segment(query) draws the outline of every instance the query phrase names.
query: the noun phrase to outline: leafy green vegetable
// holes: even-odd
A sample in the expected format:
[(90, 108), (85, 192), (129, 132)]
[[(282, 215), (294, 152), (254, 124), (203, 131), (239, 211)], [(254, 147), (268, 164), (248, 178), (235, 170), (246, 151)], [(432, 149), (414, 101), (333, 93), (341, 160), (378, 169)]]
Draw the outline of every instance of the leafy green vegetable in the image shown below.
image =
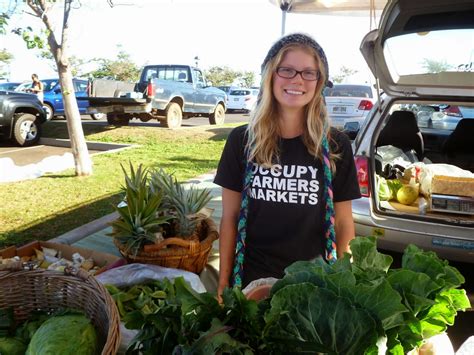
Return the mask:
[(94, 327), (86, 316), (82, 314), (71, 314), (52, 317), (45, 321), (34, 334), (29, 344), (25, 355), (69, 354), (84, 355), (92, 355), (98, 353), (97, 335)]
[(387, 181), (384, 177), (376, 175), (376, 183), (377, 187), (378, 197), (380, 201), (387, 201), (393, 198), (392, 193), (392, 192), (387, 183)]
[(11, 337), (0, 337), (0, 354), (5, 355), (24, 355), (26, 350), (27, 346), (24, 342), (17, 338)]
[(271, 309), (265, 314), (265, 320), (267, 324), (264, 335), (279, 345), (280, 349), (283, 353), (309, 351), (313, 352), (355, 354), (362, 354), (366, 348), (377, 341), (376, 321), (366, 310), (356, 306), (344, 297), (340, 297), (332, 291), (315, 286), (309, 283), (302, 283), (284, 287), (273, 296), (271, 302)]
[(14, 332), (15, 323), (14, 316), (14, 312), (12, 307), (9, 307), (4, 309), (0, 309), (0, 337), (8, 337), (8, 336), (13, 334)]
[(397, 193), (398, 191), (403, 185), (401, 181), (397, 179), (389, 179), (387, 180), (386, 181), (387, 185), (389, 188), (391, 192), (391, 198), (389, 199), (396, 199)]
[(122, 316), (128, 328), (139, 329), (139, 333), (130, 345), (127, 354), (202, 354), (221, 353), (240, 354), (269, 353), (313, 353), (374, 355), (386, 347), (386, 354), (402, 355), (421, 345), (423, 340), (445, 331), (447, 326), (453, 324), (457, 312), (471, 307), (465, 291), (457, 288), (465, 281), (461, 274), (431, 252), (425, 252), (412, 245), (405, 250), (401, 269), (391, 269), (392, 258), (377, 251), (375, 237), (359, 237), (351, 242), (351, 252), (330, 266), (322, 259), (295, 262), (285, 270), (285, 276), (272, 287), (269, 298), (258, 303), (247, 299), (238, 288), (226, 289), (222, 296), (223, 304), (219, 305), (213, 294), (196, 292), (181, 278), (159, 281), (122, 290), (109, 288), (115, 300), (125, 312)]

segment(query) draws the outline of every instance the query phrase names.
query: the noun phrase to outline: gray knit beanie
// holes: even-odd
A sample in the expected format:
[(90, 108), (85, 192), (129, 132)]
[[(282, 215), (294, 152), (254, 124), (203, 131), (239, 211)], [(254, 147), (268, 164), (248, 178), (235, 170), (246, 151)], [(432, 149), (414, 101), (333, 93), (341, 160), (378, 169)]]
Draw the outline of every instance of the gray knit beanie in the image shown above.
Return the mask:
[(324, 67), (326, 74), (326, 85), (332, 87), (332, 82), (328, 81), (329, 75), (329, 71), (327, 59), (325, 54), (322, 48), (314, 39), (307, 35), (302, 33), (294, 33), (282, 37), (276, 42), (273, 45), (268, 52), (261, 66), (262, 73), (269, 61), (270, 61), (277, 55), (282, 48), (290, 44), (299, 44), (311, 47), (314, 49), (319, 56)]

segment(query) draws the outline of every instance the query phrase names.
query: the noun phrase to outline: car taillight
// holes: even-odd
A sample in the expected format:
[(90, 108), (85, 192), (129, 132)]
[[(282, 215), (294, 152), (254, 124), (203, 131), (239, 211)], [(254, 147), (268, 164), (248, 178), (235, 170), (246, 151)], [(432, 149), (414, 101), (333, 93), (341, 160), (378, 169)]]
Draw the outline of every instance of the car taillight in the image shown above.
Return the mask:
[(367, 100), (361, 100), (360, 104), (359, 105), (358, 110), (371, 110), (373, 106), (373, 103), (371, 101)]
[(459, 106), (450, 106), (442, 111), (448, 116), (463, 117), (458, 107)]
[(150, 97), (154, 97), (155, 95), (155, 88), (154, 84), (150, 81), (149, 83), (148, 81), (147, 88), (147, 96)]
[(354, 157), (357, 175), (357, 178), (361, 194), (364, 197), (369, 197), (370, 195), (369, 184), (369, 177), (368, 158), (364, 156), (356, 156)]

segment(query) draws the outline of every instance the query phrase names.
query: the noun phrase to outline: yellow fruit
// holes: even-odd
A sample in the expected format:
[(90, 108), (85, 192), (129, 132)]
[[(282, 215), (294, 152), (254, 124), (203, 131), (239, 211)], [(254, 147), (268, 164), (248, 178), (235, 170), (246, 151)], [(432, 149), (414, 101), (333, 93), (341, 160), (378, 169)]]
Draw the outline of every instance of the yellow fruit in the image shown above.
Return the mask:
[(416, 200), (418, 196), (419, 191), (416, 185), (403, 185), (397, 192), (397, 198), (398, 202), (403, 203), (401, 204), (409, 205), (413, 204)]

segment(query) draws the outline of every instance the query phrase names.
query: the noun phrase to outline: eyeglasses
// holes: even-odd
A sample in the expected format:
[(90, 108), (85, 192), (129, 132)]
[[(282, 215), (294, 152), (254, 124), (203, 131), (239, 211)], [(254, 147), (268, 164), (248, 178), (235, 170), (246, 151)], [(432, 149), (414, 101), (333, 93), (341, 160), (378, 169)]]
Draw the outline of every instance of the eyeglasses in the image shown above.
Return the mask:
[(297, 74), (301, 74), (302, 79), (309, 81), (314, 81), (318, 80), (320, 75), (318, 70), (307, 70), (299, 71), (295, 69), (291, 68), (283, 67), (279, 67), (276, 69), (276, 73), (281, 77), (286, 79), (290, 79), (295, 78)]

